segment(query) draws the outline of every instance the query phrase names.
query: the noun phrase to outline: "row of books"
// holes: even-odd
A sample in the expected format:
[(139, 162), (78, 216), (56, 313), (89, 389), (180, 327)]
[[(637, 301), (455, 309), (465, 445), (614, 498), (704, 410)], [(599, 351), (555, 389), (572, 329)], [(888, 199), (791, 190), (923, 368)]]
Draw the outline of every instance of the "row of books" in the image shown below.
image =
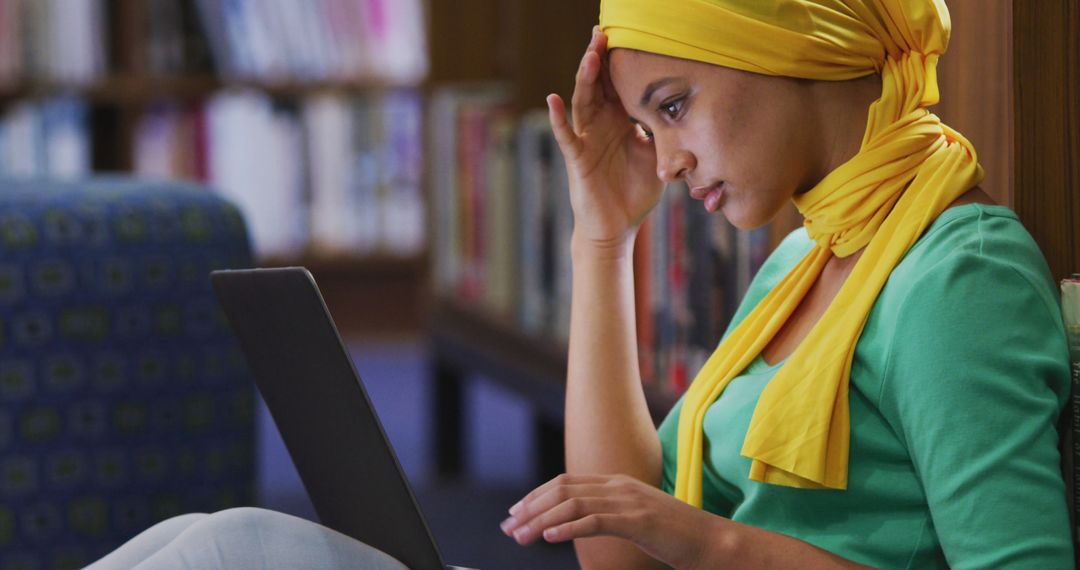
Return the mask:
[(216, 68), (222, 76), (268, 80), (349, 79), (375, 77), (398, 83), (415, 84), (427, 74), (428, 66), (424, 6), (422, 0), (222, 0), (197, 0), (197, 5)]
[(72, 84), (89, 82), (100, 76), (105, 67), (104, 37), (105, 33), (104, 0), (0, 0), (0, 85), (8, 85), (28, 79)]
[(259, 90), (223, 91), (204, 102), (192, 104), (162, 103), (150, 108), (136, 127), (135, 170), (141, 176), (203, 180), (236, 202), (247, 218), (257, 258), (292, 259), (302, 255), (355, 256), (378, 254), (408, 257), (419, 253), (425, 245), (425, 210), (421, 190), (422, 146), (420, 94), (412, 90), (393, 90), (362, 95), (318, 94), (291, 101), (275, 100)]
[[(534, 334), (565, 342), (568, 338), (572, 278), (569, 248), (573, 223), (565, 165), (551, 133), (546, 110), (515, 116), (508, 106), (505, 90), (495, 87), (444, 89), (433, 94), (430, 115), (432, 123), (431, 158), (434, 228), (431, 245), (434, 283), (439, 293), (483, 309)], [(739, 232), (720, 215), (710, 215), (697, 202), (692, 202), (683, 183), (668, 186), (662, 199), (639, 230), (634, 255), (637, 333), (643, 381), (678, 394), (686, 388), (688, 373), (698, 369), (713, 351), (749, 281), (768, 253), (769, 228)]]
[(59, 96), (39, 101), (27, 100), (3, 108), (0, 114), (0, 176), (15, 177), (36, 177), (77, 178), (89, 172), (91, 167), (90, 142), (87, 110), (84, 101), (73, 97)]
[(137, 56), (143, 57), (143, 61), (135, 63), (149, 74), (161, 76), (194, 75), (212, 73), (213, 67), (208, 39), (194, 2), (190, 0), (140, 0), (143, 4), (143, 17), (142, 40), (144, 48)]
[(647, 385), (654, 384), (680, 395), (714, 350), (755, 274), (769, 254), (770, 226), (765, 226), (749, 231), (738, 230), (720, 214), (709, 214), (701, 203), (691, 199), (686, 183), (669, 184), (660, 201), (639, 230), (634, 253), (637, 334), (642, 381)]

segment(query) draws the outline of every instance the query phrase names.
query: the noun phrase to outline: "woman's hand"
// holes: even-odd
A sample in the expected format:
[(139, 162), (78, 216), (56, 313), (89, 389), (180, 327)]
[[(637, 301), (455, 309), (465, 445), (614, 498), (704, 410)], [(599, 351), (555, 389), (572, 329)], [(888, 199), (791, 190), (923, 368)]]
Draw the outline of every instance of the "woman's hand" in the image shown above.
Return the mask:
[(564, 101), (556, 94), (547, 97), (551, 126), (567, 165), (572, 206), (575, 220), (575, 237), (604, 246), (621, 245), (636, 229), (647, 214), (659, 201), (665, 185), (657, 178), (655, 151), (651, 143), (640, 137), (624, 109), (612, 84), (607, 70), (602, 64), (608, 38), (594, 26), (592, 39), (582, 59), (575, 81), (575, 88), (572, 98), (572, 126), (567, 122)]
[(724, 535), (719, 526), (725, 519), (689, 505), (646, 483), (625, 475), (575, 475), (562, 474), (534, 490), (510, 509), (511, 517), (501, 524), (502, 531), (523, 545), (532, 543), (541, 537), (551, 542), (599, 536), (615, 536), (631, 541), (647, 554), (672, 567), (682, 569), (702, 567), (713, 555), (708, 548), (719, 546), (716, 540)]

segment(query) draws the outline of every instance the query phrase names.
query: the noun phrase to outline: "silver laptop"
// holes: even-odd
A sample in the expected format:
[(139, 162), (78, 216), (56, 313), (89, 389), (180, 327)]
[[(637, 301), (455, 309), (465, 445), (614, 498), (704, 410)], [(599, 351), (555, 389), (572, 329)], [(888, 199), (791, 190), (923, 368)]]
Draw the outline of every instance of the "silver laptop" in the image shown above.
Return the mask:
[(321, 523), (389, 554), (413, 570), (456, 568), (445, 564), (396, 457), (311, 274), (304, 267), (213, 271), (211, 283), (245, 356), (259, 390), (282, 437)]

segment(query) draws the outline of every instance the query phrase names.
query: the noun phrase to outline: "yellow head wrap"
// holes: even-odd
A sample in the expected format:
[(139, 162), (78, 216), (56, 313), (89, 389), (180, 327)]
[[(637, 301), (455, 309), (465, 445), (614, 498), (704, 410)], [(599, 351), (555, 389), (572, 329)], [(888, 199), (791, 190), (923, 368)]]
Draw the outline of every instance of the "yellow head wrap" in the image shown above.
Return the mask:
[(925, 109), (938, 101), (936, 62), (949, 43), (950, 19), (943, 0), (601, 0), (600, 24), (610, 48), (625, 47), (759, 73), (822, 80), (844, 80), (880, 72), (883, 86), (882, 97), (871, 105), (860, 151), (794, 200), (816, 245), (723, 341), (701, 369), (686, 393), (679, 419), (675, 496), (693, 505), (702, 505), (703, 422), (706, 411), (730, 381), (757, 356), (789, 318), (833, 255), (844, 257), (867, 247), (824, 315), (766, 387), (757, 403), (741, 453), (752, 460), (749, 477), (756, 481), (798, 487), (846, 489), (849, 441), (848, 381), (854, 349), (869, 312), (892, 269), (945, 207), (984, 178), (972, 144)]

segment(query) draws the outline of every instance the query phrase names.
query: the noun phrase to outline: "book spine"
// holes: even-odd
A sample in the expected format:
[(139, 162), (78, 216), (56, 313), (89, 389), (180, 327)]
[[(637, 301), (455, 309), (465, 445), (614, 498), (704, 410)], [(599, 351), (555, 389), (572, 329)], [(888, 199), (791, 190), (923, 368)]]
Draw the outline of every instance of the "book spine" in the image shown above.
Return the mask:
[(512, 316), (513, 275), (517, 271), (514, 257), (515, 235), (517, 226), (514, 222), (517, 189), (514, 180), (513, 155), (514, 149), (513, 122), (507, 113), (499, 113), (493, 121), (488, 139), (488, 152), (489, 159), (486, 176), (490, 183), (488, 191), (488, 203), (485, 209), (489, 243), (489, 263), (485, 287), (488, 292), (486, 300), (490, 309), (502, 318)]
[(1062, 458), (1068, 497), (1071, 503), (1070, 514), (1078, 567), (1080, 567), (1080, 499), (1076, 492), (1080, 485), (1080, 472), (1076, 471), (1080, 463), (1080, 274), (1074, 274), (1072, 278), (1063, 280), (1061, 284), (1062, 312), (1069, 347), (1071, 382), (1071, 393), (1067, 413), (1070, 420), (1070, 426), (1062, 435), (1063, 443)]
[(652, 312), (652, 269), (653, 221), (652, 217), (646, 217), (637, 232), (633, 256), (634, 289), (635, 301), (635, 316), (640, 376), (644, 385), (653, 385), (657, 383), (655, 369), (655, 348), (654, 344), (655, 330), (654, 316)]
[(681, 394), (686, 388), (688, 375), (686, 358), (687, 354), (687, 341), (690, 325), (690, 319), (687, 301), (688, 284), (686, 259), (689, 252), (689, 245), (686, 238), (686, 213), (687, 191), (682, 185), (667, 190), (670, 202), (668, 213), (670, 238), (668, 278), (670, 282), (670, 295), (667, 299), (671, 306), (670, 314), (671, 322), (671, 355), (668, 384), (669, 391), (674, 394)]
[(554, 138), (550, 131), (548, 137), (553, 151), (552, 186), (554, 249), (553, 254), (554, 259), (553, 324), (555, 337), (565, 344), (569, 339), (571, 311), (572, 283), (572, 266), (570, 246), (573, 228), (573, 215), (567, 171), (567, 166)]
[(656, 377), (659, 385), (667, 378), (669, 358), (670, 336), (669, 318), (670, 308), (669, 281), (666, 277), (669, 263), (668, 246), (669, 241), (668, 222), (668, 208), (670, 192), (666, 191), (650, 215), (653, 222), (651, 251), (652, 255), (651, 272), (652, 291), (651, 307), (654, 326), (653, 351)]
[(541, 278), (542, 208), (545, 201), (545, 166), (541, 157), (542, 121), (547, 119), (535, 113), (524, 117), (520, 125), (518, 134), (517, 169), (520, 229), (519, 258), (521, 266), (518, 296), (518, 321), (525, 330), (534, 331), (541, 327), (542, 317)]
[(710, 245), (710, 226), (714, 218), (700, 204), (694, 203), (686, 207), (686, 240), (688, 244), (687, 260), (688, 266), (687, 289), (687, 302), (689, 309), (689, 325), (687, 357), (687, 371), (693, 373), (700, 369), (711, 354), (717, 341), (716, 297), (714, 291), (715, 274), (718, 268), (713, 259), (713, 251)]

